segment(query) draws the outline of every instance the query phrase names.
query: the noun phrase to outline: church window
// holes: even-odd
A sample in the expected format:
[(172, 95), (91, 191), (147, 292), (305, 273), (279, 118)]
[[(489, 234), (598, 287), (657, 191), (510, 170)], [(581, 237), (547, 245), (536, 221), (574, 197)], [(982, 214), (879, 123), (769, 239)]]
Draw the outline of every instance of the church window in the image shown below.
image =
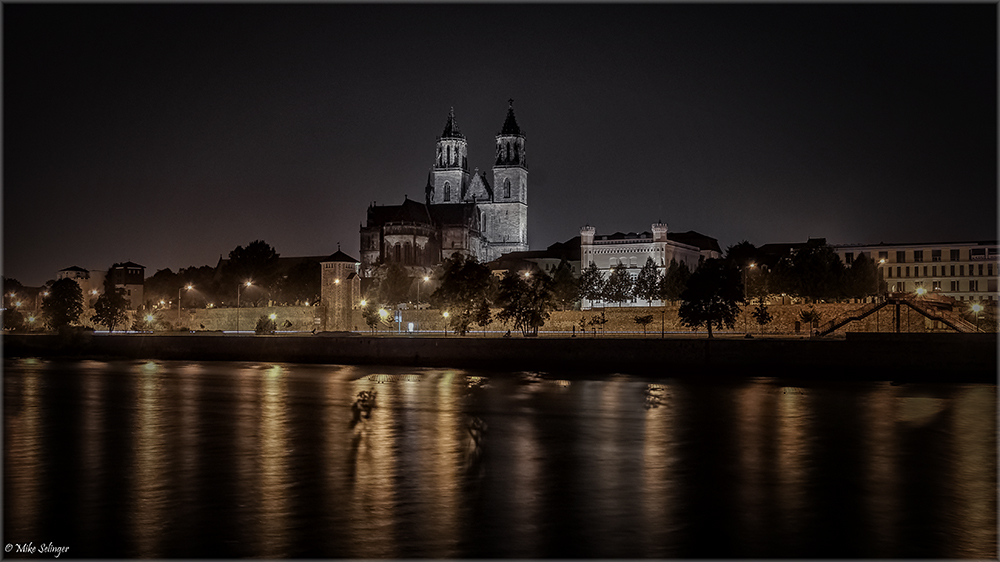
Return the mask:
[(447, 202), (450, 201), (451, 193), (451, 187), (449, 182), (445, 182), (444, 186), (444, 190), (443, 201)]
[(507, 198), (511, 197), (511, 184), (509, 178), (508, 178), (504, 180), (504, 197), (508, 197)]
[(451, 150), (451, 146), (448, 146), (447, 149), (447, 163), (450, 164), (451, 164), (452, 159)]
[(512, 160), (511, 159), (511, 147), (509, 141), (506, 146), (507, 158), (508, 161)]

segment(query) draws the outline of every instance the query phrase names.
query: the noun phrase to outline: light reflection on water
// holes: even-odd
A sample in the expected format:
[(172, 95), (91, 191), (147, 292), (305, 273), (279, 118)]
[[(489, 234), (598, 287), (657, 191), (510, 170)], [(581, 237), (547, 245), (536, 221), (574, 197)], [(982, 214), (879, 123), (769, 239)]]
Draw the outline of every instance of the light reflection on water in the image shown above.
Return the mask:
[[(996, 557), (996, 386), (989, 385), (795, 384), (768, 378), (714, 383), (615, 376), (602, 379), (559, 379), (523, 373), (492, 374), (452, 370), (239, 363), (131, 362), (51, 362), (6, 360), (4, 378), (4, 533), (9, 542), (53, 542), (74, 556), (148, 558), (196, 557), (437, 558), (526, 557)], [(360, 391), (378, 392), (371, 417), (352, 424), (351, 406)]]

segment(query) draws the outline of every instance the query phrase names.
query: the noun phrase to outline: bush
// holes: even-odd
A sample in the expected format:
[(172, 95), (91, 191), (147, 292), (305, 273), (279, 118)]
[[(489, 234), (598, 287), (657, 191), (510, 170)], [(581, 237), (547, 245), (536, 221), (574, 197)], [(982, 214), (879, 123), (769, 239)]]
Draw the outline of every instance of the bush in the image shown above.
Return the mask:
[(276, 329), (276, 325), (274, 321), (267, 316), (261, 316), (258, 320), (255, 327), (255, 334), (273, 334)]

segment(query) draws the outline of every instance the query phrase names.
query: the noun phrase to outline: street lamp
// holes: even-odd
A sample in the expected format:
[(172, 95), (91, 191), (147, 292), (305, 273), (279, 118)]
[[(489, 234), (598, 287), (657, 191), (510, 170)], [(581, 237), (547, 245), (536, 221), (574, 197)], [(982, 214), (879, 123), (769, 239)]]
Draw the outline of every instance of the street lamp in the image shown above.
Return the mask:
[(444, 327), (444, 334), (447, 338), (447, 324), (449, 316), (449, 312), (447, 311), (443, 311), (443, 316), (445, 320)]
[[(878, 260), (878, 265), (876, 266), (875, 285), (875, 295), (874, 299), (873, 304), (877, 304), (880, 291), (880, 283), (882, 270), (880, 266), (884, 265), (886, 261), (885, 257)], [(876, 307), (876, 332), (879, 332), (879, 313)]]
[(915, 292), (918, 296), (922, 296), (927, 292), (925, 288), (923, 287), (918, 287)]
[(43, 297), (48, 297), (50, 292), (46, 291), (36, 295), (36, 308), (35, 312), (37, 315), (39, 308), (39, 304), (42, 296)]
[(181, 290), (186, 289), (189, 291), (193, 289), (193, 285), (189, 284), (187, 286), (179, 288), (178, 293), (178, 326), (180, 325), (181, 307)]
[(249, 287), (253, 284), (249, 280), (244, 283), (237, 286), (238, 291), (237, 294), (237, 311), (236, 330), (236, 334), (239, 335), (239, 329), (240, 307), (240, 291), (243, 286)]
[[(419, 297), (420, 287), (421, 285), (418, 281), (417, 286), (417, 300), (416, 307), (419, 311), (419, 303), (420, 305)], [(423, 278), (423, 282), (425, 283), (429, 280), (429, 276), (424, 276)]]
[[(747, 275), (748, 273), (748, 269), (754, 268), (756, 264), (752, 262), (743, 270), (744, 276), (744, 301), (747, 302), (748, 294), (748, 287), (747, 289), (748, 279)], [(749, 336), (748, 322), (746, 313), (744, 316), (745, 331)]]
[(983, 308), (980, 303), (976, 303), (972, 305), (971, 309), (975, 312), (976, 316), (976, 329), (979, 333), (979, 313)]
[(147, 329), (152, 332), (152, 323), (154, 322), (155, 318), (153, 314), (146, 314), (145, 318), (147, 325)]

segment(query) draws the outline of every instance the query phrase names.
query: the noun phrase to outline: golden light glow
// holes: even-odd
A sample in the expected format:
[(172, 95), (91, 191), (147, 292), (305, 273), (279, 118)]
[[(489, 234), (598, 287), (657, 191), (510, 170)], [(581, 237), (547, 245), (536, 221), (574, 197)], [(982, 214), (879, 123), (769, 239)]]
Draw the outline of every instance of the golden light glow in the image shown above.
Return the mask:
[(983, 308), (981, 304), (977, 303), (971, 306), (972, 311), (977, 313), (983, 310)]
[(248, 287), (250, 287), (252, 284), (253, 283), (249, 280), (245, 282), (245, 286)]
[(379, 315), (383, 320), (387, 318), (389, 314), (387, 310), (383, 308), (382, 308), (378, 311)]
[(365, 300), (361, 300), (360, 303), (361, 306), (363, 307), (367, 305), (367, 301)]
[(146, 322), (151, 323), (155, 320), (155, 317), (151, 314), (145, 316), (145, 318)]
[(449, 313), (448, 311), (444, 311), (443, 313), (443, 317), (447, 318), (449, 317)]
[(916, 294), (919, 295), (923, 295), (926, 293), (926, 289), (922, 287), (920, 287), (916, 289)]
[(339, 284), (340, 283), (340, 279), (335, 279), (335, 284)]
[(275, 321), (277, 316), (276, 313), (271, 313), (269, 316), (270, 320)]
[(424, 276), (423, 279), (425, 282), (429, 281), (429, 276)]

